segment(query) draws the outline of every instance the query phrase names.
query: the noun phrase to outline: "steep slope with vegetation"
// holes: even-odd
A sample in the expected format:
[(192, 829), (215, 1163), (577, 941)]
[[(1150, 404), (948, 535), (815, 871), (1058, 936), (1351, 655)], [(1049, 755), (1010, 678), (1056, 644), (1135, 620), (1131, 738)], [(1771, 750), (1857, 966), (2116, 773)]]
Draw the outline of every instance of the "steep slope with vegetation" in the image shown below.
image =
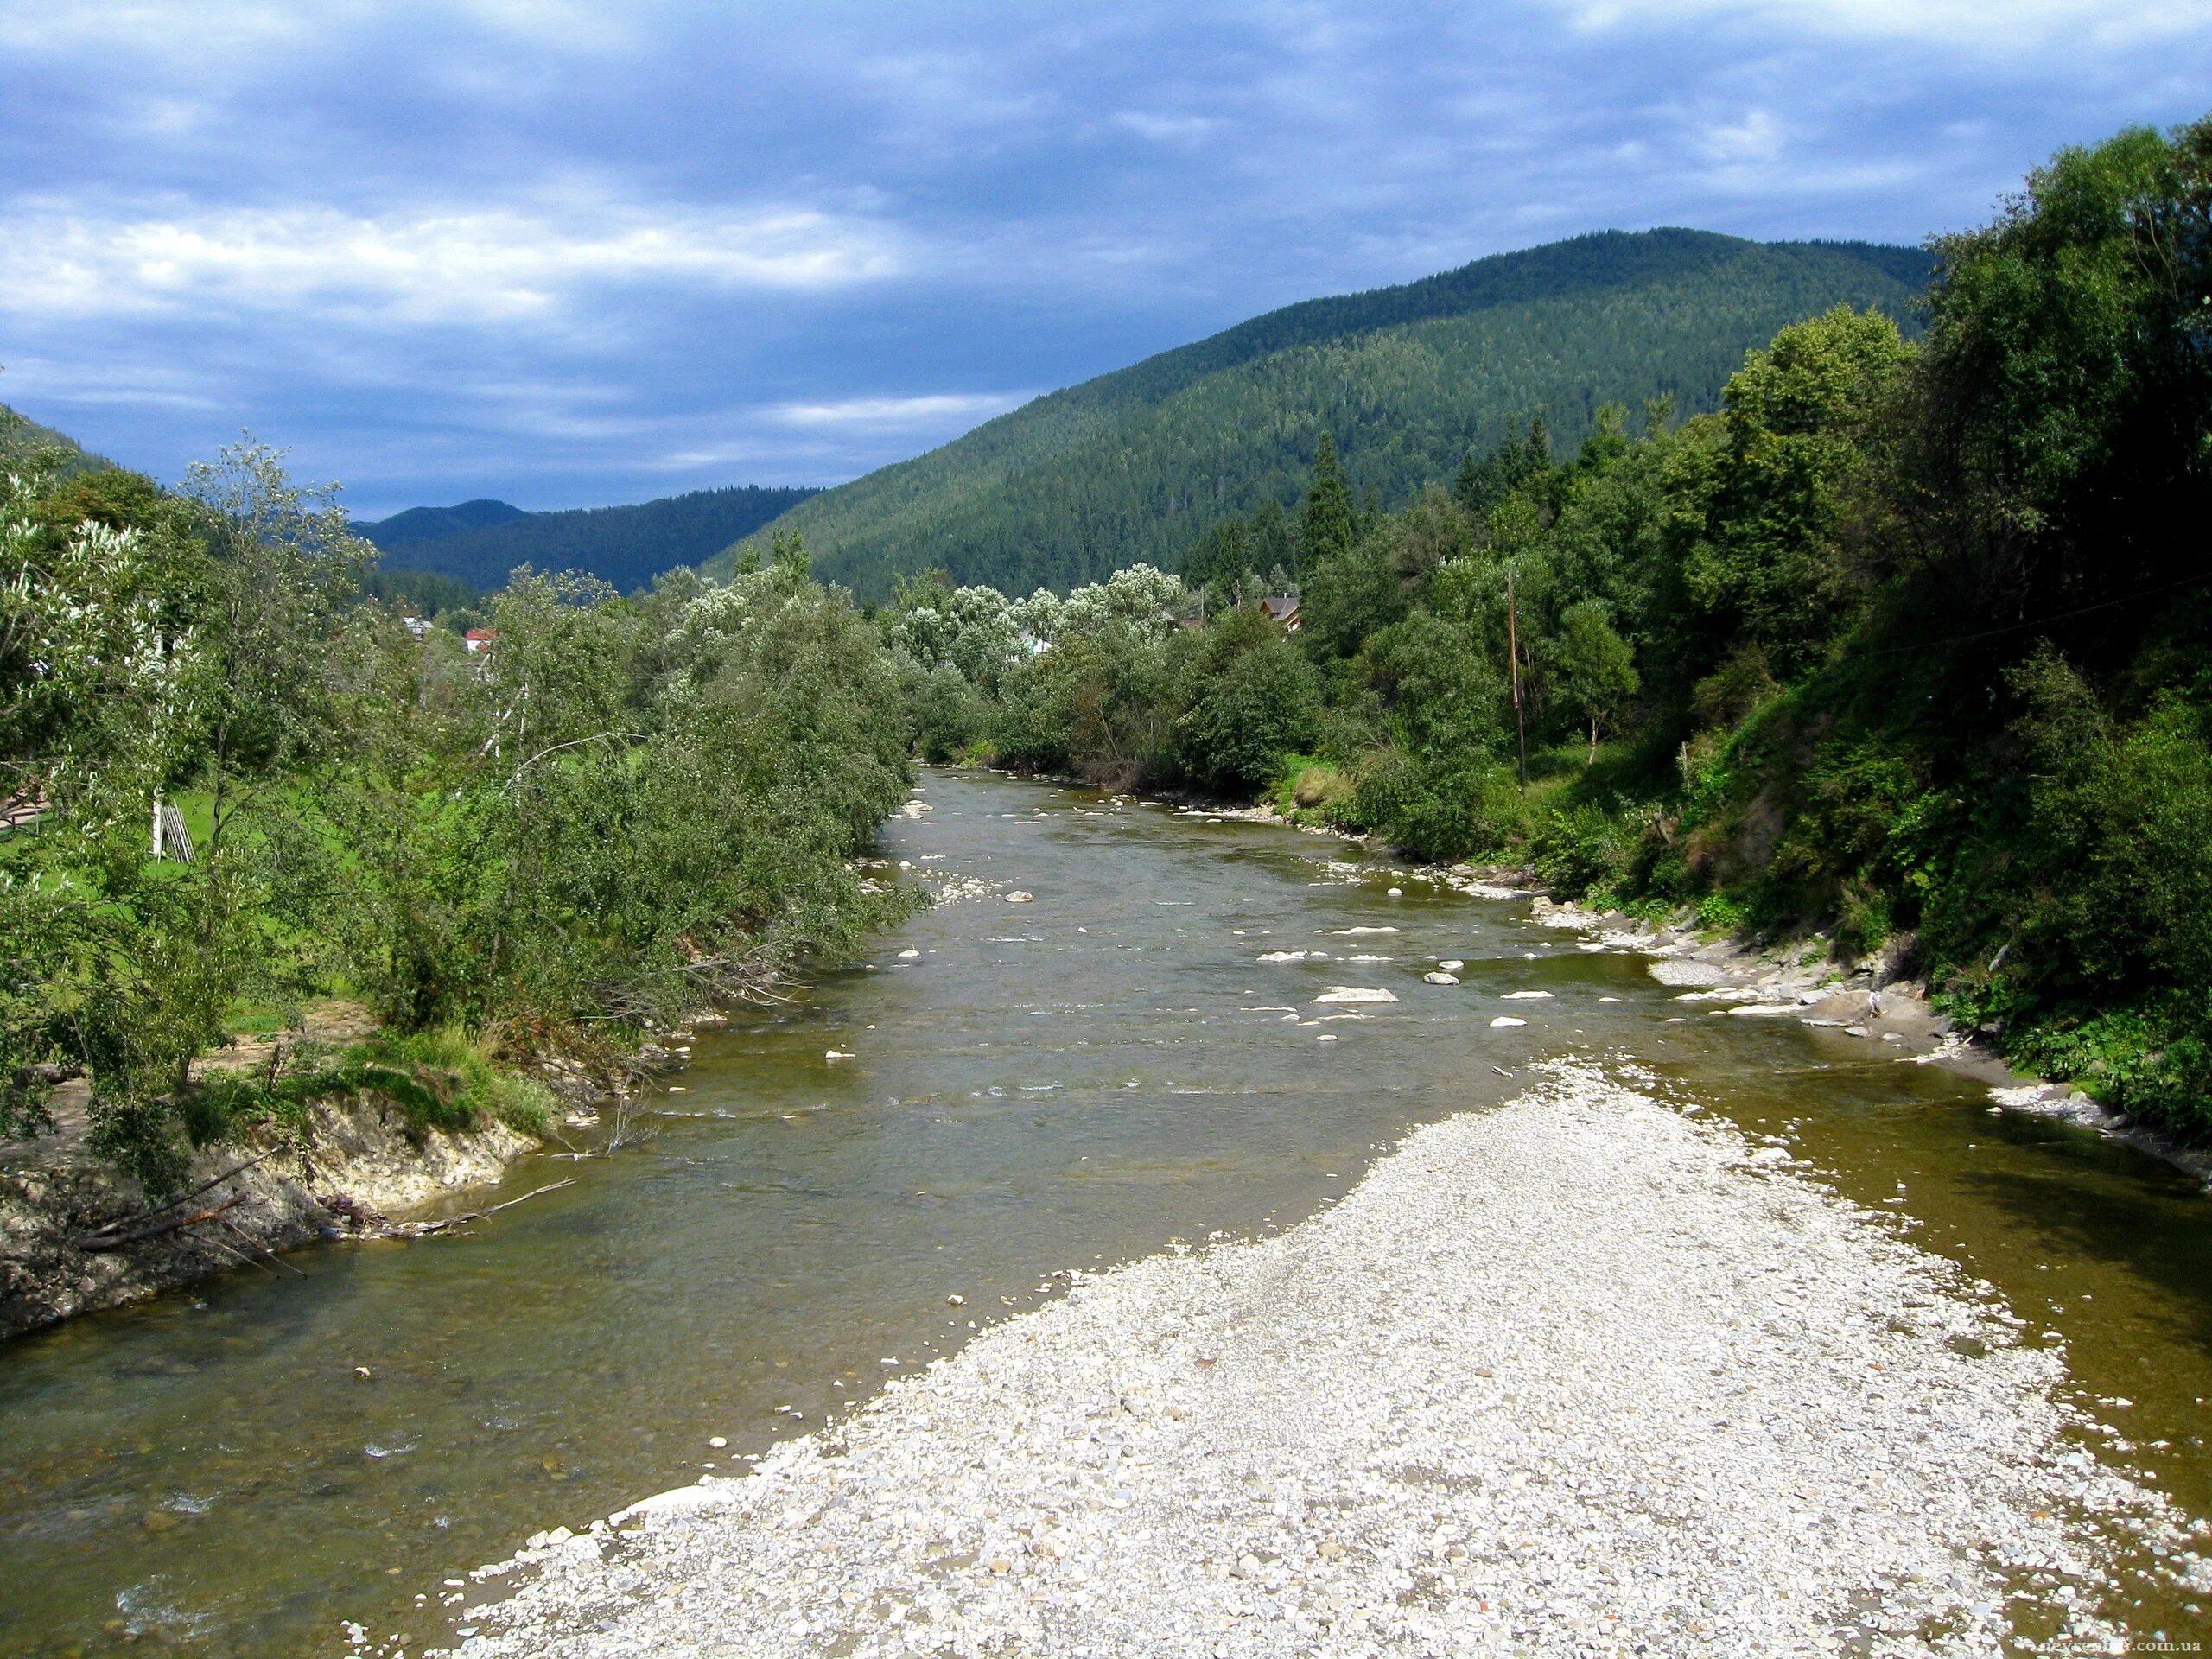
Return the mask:
[(1700, 232), (1597, 234), (1489, 259), (1415, 283), (1296, 305), (1030, 404), (938, 450), (825, 493), (778, 520), (777, 529), (803, 534), (824, 574), (880, 598), (896, 576), (939, 566), (960, 580), (1017, 590), (1091, 581), (1135, 560), (1164, 563), (1224, 517), (1298, 499), (1324, 430), (1333, 433), (1357, 494), (1402, 504), (1423, 481), (1539, 411), (1566, 440), (1580, 440), (1604, 403), (1670, 394), (1685, 410), (1709, 408), (1742, 353), (1783, 326), (1842, 302), (1903, 315), (1929, 274), (1925, 253), (1863, 244), (1758, 244)]
[[(2212, 581), (2198, 527), (2212, 508), (2212, 118), (2167, 136), (2143, 129), (2056, 157), (1989, 228), (1942, 239), (1925, 337), (1916, 345), (1887, 316), (1844, 305), (1785, 327), (1727, 378), (1719, 410), (1678, 423), (1668, 404), (1601, 408), (1563, 462), (1539, 423), (1430, 481), (1402, 512), (1368, 511), (1325, 440), (1296, 519), (1273, 508), (1223, 522), (1186, 549), (1182, 581), (1143, 566), (1061, 600), (903, 580), (880, 622), (904, 665), (922, 747), (1111, 779), (1257, 793), (1430, 857), (1526, 856), (1556, 890), (1783, 938), (1816, 932), (1846, 960), (1885, 949), (2019, 1060), (2200, 1144), (2212, 1141)], [(1297, 551), (1300, 626), (1294, 636), (1253, 603), (1285, 547)]]
[(35, 455), (48, 469), (67, 474), (89, 466), (100, 467), (112, 464), (83, 449), (75, 440), (60, 432), (30, 420), (5, 404), (0, 404), (0, 465), (21, 466)]
[[(849, 600), (810, 581), (797, 554), (722, 588), (683, 576), (627, 600), (584, 576), (526, 575), (485, 601), (496, 644), (475, 657), (447, 629), (417, 639), (356, 585), (369, 555), (328, 496), (290, 485), (272, 451), (246, 445), (191, 470), (175, 493), (112, 467), (55, 473), (24, 442), (0, 490), (0, 1140), (42, 1129), (56, 1084), (85, 1081), (92, 1147), (159, 1192), (175, 1185), (192, 1150), (258, 1126), (300, 1124), (315, 1101), (362, 1090), (385, 1097), (418, 1129), (465, 1128), (481, 1114), (528, 1116), (532, 1103), (487, 1065), (546, 1051), (618, 1055), (643, 1032), (714, 997), (749, 995), (802, 955), (836, 952), (902, 905), (854, 867), (911, 777), (892, 661)], [(337, 994), (366, 1005), (380, 1030), (349, 1050), (288, 1039), (252, 1072), (196, 1066), (245, 1020), (292, 1029), (308, 999)]]
[(518, 566), (584, 572), (625, 593), (650, 586), (656, 576), (678, 567), (698, 564), (816, 494), (812, 489), (748, 486), (701, 491), (633, 505), (529, 513), (498, 501), (476, 501), (446, 509), (417, 508), (354, 526), (358, 533), (382, 550), (387, 571), (425, 571), (454, 577), (485, 593), (498, 588)]

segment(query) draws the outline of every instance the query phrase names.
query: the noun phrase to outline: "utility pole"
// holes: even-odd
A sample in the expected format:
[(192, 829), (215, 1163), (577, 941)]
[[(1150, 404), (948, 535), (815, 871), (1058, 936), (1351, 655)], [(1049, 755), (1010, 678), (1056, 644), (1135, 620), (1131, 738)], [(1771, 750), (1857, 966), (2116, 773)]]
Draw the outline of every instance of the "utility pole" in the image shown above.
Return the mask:
[(1519, 670), (1520, 666), (1517, 643), (1517, 605), (1515, 590), (1515, 574), (1512, 565), (1508, 567), (1509, 630), (1509, 653), (1511, 674), (1512, 701), (1516, 717), (1519, 756), (1518, 775), (1521, 791), (1525, 794), (1528, 780), (1524, 709)]

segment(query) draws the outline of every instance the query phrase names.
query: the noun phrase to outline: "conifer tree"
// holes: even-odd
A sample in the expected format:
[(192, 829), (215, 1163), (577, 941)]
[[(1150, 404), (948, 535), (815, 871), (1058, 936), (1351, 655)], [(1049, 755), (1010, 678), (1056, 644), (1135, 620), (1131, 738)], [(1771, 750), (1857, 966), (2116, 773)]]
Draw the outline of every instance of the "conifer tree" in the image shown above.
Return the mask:
[(1318, 561), (1349, 551), (1354, 538), (1353, 502), (1338, 461), (1332, 436), (1325, 431), (1321, 435), (1316, 458), (1313, 480), (1304, 506), (1301, 527), (1304, 556), (1310, 561)]
[(1294, 576), (1300, 566), (1299, 537), (1281, 504), (1271, 497), (1262, 500), (1250, 518), (1251, 555), (1255, 568), (1272, 569), (1278, 566), (1287, 567)]

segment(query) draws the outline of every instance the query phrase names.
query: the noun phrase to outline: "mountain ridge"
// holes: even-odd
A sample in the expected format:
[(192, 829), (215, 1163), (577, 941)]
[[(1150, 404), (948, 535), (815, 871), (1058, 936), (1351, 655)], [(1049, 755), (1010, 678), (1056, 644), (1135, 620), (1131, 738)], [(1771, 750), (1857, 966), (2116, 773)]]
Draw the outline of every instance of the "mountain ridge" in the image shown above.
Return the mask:
[[(1705, 231), (1600, 232), (1492, 257), (1408, 283), (1300, 302), (1033, 400), (943, 446), (814, 496), (763, 529), (801, 531), (823, 574), (880, 598), (897, 575), (942, 565), (957, 578), (1013, 588), (1092, 580), (1137, 558), (1171, 563), (1217, 520), (1271, 499), (1287, 505), (1303, 490), (1321, 430), (1332, 431), (1355, 485), (1393, 503), (1536, 412), (1567, 442), (1586, 431), (1600, 403), (1671, 395), (1683, 414), (1714, 406), (1725, 378), (1781, 327), (1841, 302), (1904, 314), (1934, 269), (1924, 250), (1835, 240), (1761, 243)], [(734, 546), (707, 569), (728, 569)]]
[(394, 573), (423, 571), (457, 578), (484, 592), (501, 587), (512, 569), (526, 563), (540, 569), (585, 571), (625, 592), (645, 586), (670, 569), (705, 561), (735, 540), (749, 535), (817, 492), (805, 486), (730, 486), (618, 505), (531, 512), (486, 497), (447, 508), (415, 507), (353, 528), (381, 549), (381, 567)]
[(481, 497), (448, 507), (413, 507), (375, 521), (355, 521), (353, 529), (380, 549), (389, 549), (413, 542), (463, 534), (535, 515), (508, 503)]

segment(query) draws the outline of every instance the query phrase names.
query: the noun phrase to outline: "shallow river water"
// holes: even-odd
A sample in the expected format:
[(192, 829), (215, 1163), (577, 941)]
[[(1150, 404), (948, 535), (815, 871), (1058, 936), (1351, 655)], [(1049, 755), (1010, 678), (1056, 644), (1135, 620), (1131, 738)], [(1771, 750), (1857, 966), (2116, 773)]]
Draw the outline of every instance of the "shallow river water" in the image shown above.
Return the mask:
[[(932, 908), (788, 1007), (700, 1038), (692, 1065), (650, 1101), (649, 1139), (607, 1159), (518, 1166), (501, 1197), (573, 1174), (576, 1183), (442, 1240), (308, 1249), (276, 1275), (244, 1272), (0, 1347), (0, 1656), (178, 1650), (217, 1658), (347, 1652), (345, 1618), (411, 1649), (447, 1630), (417, 1599), (544, 1527), (571, 1526), (828, 1421), (987, 1322), (1052, 1294), (1052, 1274), (1290, 1224), (1330, 1201), (1408, 1125), (1505, 1098), (1530, 1060), (1581, 1050), (1637, 1060), (1671, 1093), (1792, 1142), (1847, 1195), (1885, 1210), (2004, 1290), (2037, 1340), (2064, 1340), (2079, 1388), (2131, 1445), (2102, 1452), (2212, 1514), (2204, 1399), (2212, 1395), (2212, 1209), (2196, 1184), (2145, 1156), (2069, 1126), (1989, 1114), (1983, 1086), (1839, 1034), (1711, 1014), (1652, 982), (1638, 957), (1588, 951), (1504, 904), (1345, 866), (1340, 842), (992, 777), (934, 772), (923, 780), (930, 812), (886, 829), (885, 850), (916, 868), (1034, 893), (1026, 906), (992, 892)], [(2131, 1624), (2202, 1636), (2205, 1622), (2147, 1586)], [(1315, 1005), (1335, 984), (1389, 988), (1394, 1004)], [(1459, 987), (1421, 982), (1438, 957), (1465, 960)]]

